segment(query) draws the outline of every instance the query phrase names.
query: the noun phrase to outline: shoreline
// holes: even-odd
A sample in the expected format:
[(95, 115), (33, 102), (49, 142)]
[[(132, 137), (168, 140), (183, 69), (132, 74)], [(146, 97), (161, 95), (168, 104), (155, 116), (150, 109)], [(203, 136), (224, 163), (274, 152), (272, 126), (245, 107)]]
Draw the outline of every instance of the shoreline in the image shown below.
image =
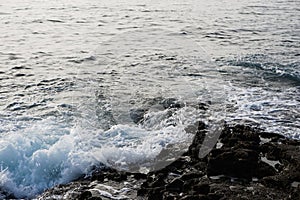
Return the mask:
[(242, 125), (230, 126), (225, 125), (219, 140), (222, 145), (215, 145), (213, 149), (208, 155), (203, 158), (199, 158), (198, 154), (205, 135), (205, 127), (202, 122), (188, 150), (179, 158), (164, 168), (147, 174), (123, 172), (107, 167), (102, 167), (95, 169), (91, 175), (87, 177), (83, 177), (70, 183), (59, 185), (47, 190), (35, 198), (40, 199), (145, 199), (191, 199), (215, 200), (222, 199), (300, 199), (300, 141), (287, 138), (279, 134), (267, 133), (257, 129)]

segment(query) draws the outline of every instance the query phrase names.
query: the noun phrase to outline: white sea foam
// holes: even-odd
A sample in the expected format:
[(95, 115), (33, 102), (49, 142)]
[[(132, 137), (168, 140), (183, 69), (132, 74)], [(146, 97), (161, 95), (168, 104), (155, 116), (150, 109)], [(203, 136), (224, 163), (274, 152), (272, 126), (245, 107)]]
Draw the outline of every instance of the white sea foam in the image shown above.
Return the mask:
[(297, 94), (297, 88), (289, 88), (284, 91), (272, 90), (268, 88), (252, 87), (254, 88), (246, 88), (231, 86), (230, 96), (228, 94), (228, 103), (232, 102), (229, 107), (229, 112), (227, 112), (227, 116), (226, 120), (229, 122), (233, 122), (235, 121), (240, 123), (256, 125), (264, 129), (269, 132), (273, 132), (285, 135), (285, 136), (293, 138), (299, 138), (299, 110), (298, 106), (299, 102), (299, 98)]
[[(92, 166), (101, 164), (111, 165), (126, 170), (131, 165), (141, 165), (141, 167), (149, 167), (152, 161), (167, 145), (191, 141), (191, 135), (185, 133), (184, 128), (190, 120), (181, 120), (181, 116), (185, 112), (192, 114), (195, 110), (180, 109), (177, 113), (177, 118), (173, 116), (176, 126), (165, 126), (167, 119), (159, 121), (150, 128), (149, 127), (133, 125), (116, 125), (105, 131), (93, 127), (89, 128), (85, 126), (84, 120), (76, 125), (70, 125), (58, 123), (55, 118), (50, 118), (30, 123), (25, 128), (19, 129), (14, 129), (6, 134), (2, 134), (0, 140), (0, 157), (1, 163), (0, 182), (0, 186), (17, 197), (32, 197), (45, 189), (60, 183), (66, 183), (82, 175), (90, 172)], [(13, 126), (7, 122), (0, 124), (3, 126)], [(160, 111), (162, 116), (165, 111)], [(153, 114), (152, 118), (158, 116)]]
[(61, 127), (52, 121), (50, 120), (44, 120), (42, 121), (38, 121), (27, 128), (8, 133), (5, 137), (1, 137), (0, 151), (1, 169), (1, 186), (12, 193), (17, 197), (22, 197), (27, 196), (31, 197), (42, 190), (55, 184), (69, 181), (74, 178), (83, 173), (85, 169), (89, 165), (82, 166), (83, 163), (90, 163), (86, 157), (82, 163), (76, 163), (77, 158), (76, 145), (78, 141), (71, 129), (67, 130), (65, 127)]

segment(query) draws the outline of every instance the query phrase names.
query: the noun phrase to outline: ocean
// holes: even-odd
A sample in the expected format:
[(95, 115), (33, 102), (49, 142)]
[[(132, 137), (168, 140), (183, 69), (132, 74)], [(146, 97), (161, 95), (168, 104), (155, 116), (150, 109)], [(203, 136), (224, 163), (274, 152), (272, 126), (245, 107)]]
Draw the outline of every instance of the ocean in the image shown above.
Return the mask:
[[(151, 169), (152, 161), (167, 147), (180, 154), (192, 140), (193, 134), (186, 133), (187, 127), (198, 121), (206, 122), (208, 131), (216, 131), (224, 124), (246, 124), (296, 139), (300, 139), (300, 0), (271, 0), (267, 1), (251, 0), (230, 1), (218, 0), (155, 1), (135, 0), (126, 1), (120, 0), (76, 0), (72, 1), (62, 0), (49, 1), (35, 0), (0, 0), (0, 7), (0, 170), (0, 189), (3, 193), (0, 198), (5, 198), (5, 194), (11, 193), (18, 198), (31, 198), (56, 184), (67, 183), (83, 175), (88, 175), (97, 166), (105, 165), (124, 170), (134, 170), (147, 173)], [(176, 108), (169, 108), (170, 102), (181, 104)], [(205, 105), (206, 109), (197, 109), (198, 104)], [(142, 115), (143, 123), (137, 123)]]

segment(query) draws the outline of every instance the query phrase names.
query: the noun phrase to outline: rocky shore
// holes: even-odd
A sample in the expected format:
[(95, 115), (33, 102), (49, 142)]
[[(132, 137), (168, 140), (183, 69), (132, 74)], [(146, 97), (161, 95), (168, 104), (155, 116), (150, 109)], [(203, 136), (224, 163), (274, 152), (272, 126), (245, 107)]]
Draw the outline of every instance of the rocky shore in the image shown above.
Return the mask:
[(46, 191), (37, 197), (39, 199), (104, 199), (150, 199), (157, 200), (161, 199), (172, 200), (179, 199), (192, 200), (196, 199), (207, 200), (234, 199), (300, 199), (300, 141), (292, 140), (277, 134), (267, 133), (257, 129), (242, 125), (232, 126), (224, 126), (222, 133), (217, 144), (209, 154), (203, 158), (198, 158), (199, 151), (206, 133), (204, 124), (200, 122), (198, 130), (188, 151), (175, 161), (163, 169), (145, 174), (124, 172), (105, 167), (95, 169), (90, 176), (84, 177), (65, 185), (59, 185)]

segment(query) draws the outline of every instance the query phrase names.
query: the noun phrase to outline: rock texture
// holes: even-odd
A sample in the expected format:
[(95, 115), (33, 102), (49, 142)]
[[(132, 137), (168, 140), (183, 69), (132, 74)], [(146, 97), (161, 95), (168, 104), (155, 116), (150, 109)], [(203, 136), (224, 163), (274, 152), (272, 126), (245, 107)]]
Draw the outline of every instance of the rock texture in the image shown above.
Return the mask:
[(158, 200), (160, 199), (171, 200), (180, 199), (189, 200), (250, 199), (300, 199), (300, 141), (288, 139), (280, 135), (268, 133), (242, 125), (233, 126), (225, 126), (218, 143), (212, 151), (205, 157), (200, 159), (198, 155), (205, 133), (205, 128), (204, 124), (200, 123), (199, 128), (188, 151), (178, 159), (163, 169), (146, 174), (122, 172), (107, 168), (102, 168), (96, 169), (91, 176), (83, 178), (65, 185), (59, 185), (46, 191), (36, 198), (43, 199), (148, 199)]

